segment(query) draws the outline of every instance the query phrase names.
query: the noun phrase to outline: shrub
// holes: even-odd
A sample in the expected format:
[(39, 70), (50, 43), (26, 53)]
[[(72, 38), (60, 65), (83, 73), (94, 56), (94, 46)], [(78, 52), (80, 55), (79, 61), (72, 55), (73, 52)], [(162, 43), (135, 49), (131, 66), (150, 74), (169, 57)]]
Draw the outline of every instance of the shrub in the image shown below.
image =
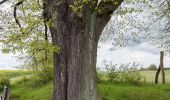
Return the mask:
[[(107, 64), (109, 63), (103, 62), (103, 65), (105, 68), (106, 73), (107, 81), (112, 83), (119, 82), (123, 82), (134, 83), (138, 83), (144, 80), (144, 78), (140, 72), (140, 71), (141, 70), (137, 69), (139, 65), (134, 65), (136, 64), (131, 65), (129, 64), (123, 65), (117, 66), (119, 65), (114, 65), (111, 63)], [(98, 80), (101, 81), (102, 81), (102, 75), (104, 75), (100, 73), (96, 74), (98, 75)]]
[(142, 71), (146, 70), (146, 69), (142, 67), (141, 66), (140, 71)]
[(32, 78), (33, 83), (33, 87), (36, 87), (41, 86), (47, 83), (52, 80), (53, 80), (53, 69), (51, 68), (49, 68), (46, 70), (36, 71), (38, 72), (34, 73), (34, 76)]
[(108, 81), (111, 82), (113, 82), (117, 80), (118, 76), (118, 71), (117, 73), (115, 66), (117, 65), (110, 64), (109, 66), (105, 66), (107, 67), (105, 68), (107, 72)]
[(5, 84), (8, 88), (10, 85), (10, 83), (9, 78), (5, 77), (1, 77), (3, 78), (0, 78), (0, 91), (2, 91)]
[(117, 72), (119, 72), (119, 76), (118, 77), (120, 80), (120, 82), (125, 82), (134, 83), (138, 83), (144, 78), (140, 72), (139, 68), (138, 70), (136, 66), (134, 67), (135, 66), (130, 66), (130, 64), (127, 65), (122, 65), (119, 67), (119, 71)]
[(99, 83), (103, 81), (102, 77), (104, 76), (103, 72), (99, 69), (101, 68), (97, 68), (97, 83)]

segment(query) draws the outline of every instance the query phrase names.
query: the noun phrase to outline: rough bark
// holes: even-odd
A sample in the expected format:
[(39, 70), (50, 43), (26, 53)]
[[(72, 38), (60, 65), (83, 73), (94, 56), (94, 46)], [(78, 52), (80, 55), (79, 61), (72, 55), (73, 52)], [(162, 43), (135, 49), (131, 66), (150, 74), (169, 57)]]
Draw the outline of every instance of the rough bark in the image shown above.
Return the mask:
[[(44, 3), (44, 11), (43, 15), (48, 21), (52, 19), (54, 23), (54, 25), (50, 27), (51, 34), (52, 36), (52, 40), (54, 44), (60, 47), (60, 49), (59, 53), (54, 53), (54, 100), (98, 100), (97, 86), (96, 75), (96, 67), (97, 49), (98, 41), (103, 29), (106, 25), (110, 19), (110, 15), (103, 15), (97, 16), (97, 12), (90, 10), (90, 5), (85, 6), (83, 7), (82, 16), (78, 16), (72, 12), (72, 10), (69, 6), (74, 2), (71, 0), (64, 1), (52, 0), (45, 0)], [(119, 3), (120, 4), (123, 0)], [(113, 11), (115, 10), (114, 8)]]

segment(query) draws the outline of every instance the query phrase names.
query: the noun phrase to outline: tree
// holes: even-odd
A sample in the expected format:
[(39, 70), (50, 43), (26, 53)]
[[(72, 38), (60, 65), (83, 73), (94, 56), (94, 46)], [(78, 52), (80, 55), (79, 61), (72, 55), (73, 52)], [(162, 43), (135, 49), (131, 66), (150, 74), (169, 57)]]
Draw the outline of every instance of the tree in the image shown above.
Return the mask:
[[(55, 76), (54, 77), (54, 100), (97, 100), (98, 96), (96, 82), (96, 65), (97, 47), (98, 41), (103, 30), (106, 25), (110, 19), (112, 14), (124, 0), (85, 0), (80, 1), (78, 0), (43, 0), (43, 17), (46, 23), (50, 23), (49, 25), (52, 38), (53, 45), (60, 47), (59, 53), (54, 50), (54, 72)], [(18, 19), (14, 19), (20, 28), (21, 24), (18, 24)], [(22, 0), (18, 2), (23, 2)], [(15, 7), (19, 5), (18, 3)], [(22, 31), (21, 29), (21, 33), (23, 33)], [(2, 1), (8, 1), (4, 0)], [(41, 0), (36, 0), (39, 1)], [(132, 0), (127, 0), (130, 1)], [(28, 35), (31, 36), (33, 35)]]
[(59, 53), (54, 52), (54, 68), (55, 66), (54, 73), (55, 73), (54, 80), (54, 100), (96, 100), (98, 99), (96, 79), (96, 67), (95, 69), (96, 64), (97, 48), (99, 38), (104, 28), (110, 19), (111, 18), (110, 13), (111, 15), (124, 0), (116, 0), (100, 1), (98, 5), (98, 0), (94, 1), (86, 0), (81, 1), (75, 0), (76, 1), (70, 0), (66, 1), (52, 0), (50, 1), (44, 0), (43, 14), (47, 22), (48, 21), (52, 20), (53, 24), (50, 28), (52, 39), (54, 44), (60, 47)]
[[(95, 65), (96, 67), (97, 44), (102, 31), (105, 26), (110, 19), (112, 12), (116, 10), (116, 9), (124, 0), (116, 1), (101, 1), (98, 5), (98, 1), (76, 1), (68, 0), (67, 2), (63, 1), (53, 0), (50, 1), (44, 0), (43, 13), (44, 18), (46, 23), (51, 23), (49, 26), (50, 28), (53, 44), (60, 47), (60, 53), (54, 51), (54, 60), (55, 74), (54, 79), (55, 77), (54, 84), (54, 100), (67, 100), (65, 99), (73, 100), (97, 100), (96, 71)], [(18, 49), (30, 47), (27, 45), (35, 43), (31, 43), (27, 41), (34, 39), (34, 32), (31, 31), (36, 23), (32, 21), (34, 17), (30, 18), (32, 20), (25, 20), (33, 27), (26, 27), (27, 23), (22, 26), (22, 24), (17, 15), (16, 11), (21, 4), (23, 4), (23, 0), (22, 0), (15, 3), (14, 8), (14, 18), (17, 25), (13, 25), (19, 29), (15, 32), (19, 34), (9, 34), (9, 41), (3, 40), (9, 48), (3, 50), (7, 52), (12, 49), (14, 51)], [(32, 46), (28, 51), (36, 51), (36, 47), (39, 51), (40, 47), (42, 50), (47, 45), (41, 46)], [(4, 0), (0, 3), (6, 2)], [(32, 38), (26, 38), (30, 36)], [(33, 10), (35, 9), (30, 9)]]
[[(19, 57), (18, 57), (20, 61), (24, 62), (24, 64), (22, 68), (30, 69), (34, 72), (32, 73), (37, 76), (42, 78), (43, 82), (46, 83), (52, 78), (53, 74), (52, 57), (53, 51), (58, 51), (58, 47), (53, 45), (51, 41), (51, 37), (49, 32), (48, 29), (48, 24), (50, 24), (51, 23), (46, 23), (44, 19), (42, 17), (42, 4), (37, 3), (37, 1), (24, 0), (14, 0), (7, 3), (7, 4), (12, 6), (14, 6), (6, 10), (2, 9), (0, 9), (1, 13), (0, 20), (2, 30), (0, 30), (1, 35), (0, 37), (0, 41), (3, 45), (1, 50), (5, 53), (13, 52), (14, 53), (20, 53)], [(3, 9), (3, 6), (8, 6), (4, 4), (2, 7)]]
[(157, 68), (155, 64), (152, 64), (146, 69), (151, 70), (157, 70)]

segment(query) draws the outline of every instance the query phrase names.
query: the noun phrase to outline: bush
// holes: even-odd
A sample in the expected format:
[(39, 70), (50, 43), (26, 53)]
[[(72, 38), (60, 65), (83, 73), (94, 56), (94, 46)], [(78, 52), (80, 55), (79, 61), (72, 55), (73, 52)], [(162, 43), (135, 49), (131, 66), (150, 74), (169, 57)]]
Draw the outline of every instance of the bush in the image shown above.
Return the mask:
[(152, 64), (146, 69), (151, 70), (157, 70), (157, 66), (154, 64)]
[(118, 72), (116, 71), (116, 67), (114, 66), (117, 66), (110, 63), (108, 66), (107, 64), (105, 68), (107, 72), (108, 81), (111, 82), (113, 82), (117, 80), (118, 76)]
[(3, 78), (0, 78), (0, 91), (2, 91), (5, 84), (8, 88), (10, 85), (10, 83), (9, 78), (5, 77), (1, 77)]
[(140, 71), (142, 71), (146, 70), (146, 69), (142, 67), (141, 66)]
[[(141, 70), (137, 69), (138, 65), (134, 65), (134, 63), (131, 67), (130, 64), (123, 65), (117, 66), (119, 65), (114, 65), (111, 63), (107, 64), (105, 61), (104, 64), (103, 64), (105, 68), (106, 72), (107, 81), (112, 83), (123, 82), (134, 83), (138, 83), (145, 80), (141, 73), (140, 72), (140, 71)], [(102, 76), (101, 76), (102, 74), (100, 73), (96, 75), (98, 75), (98, 80), (102, 81)]]
[(140, 70), (136, 68), (138, 67), (133, 65), (134, 66), (130, 66), (130, 64), (126, 64), (128, 65), (121, 65), (119, 68), (119, 78), (121, 82), (137, 83), (139, 83), (143, 78), (144, 80), (144, 78), (140, 72)]
[(51, 68), (49, 68), (46, 70), (36, 71), (38, 72), (34, 73), (33, 79), (32, 77), (33, 84), (33, 87), (36, 87), (41, 86), (47, 83), (48, 83), (48, 82), (53, 80), (53, 69)]
[(104, 75), (102, 71), (101, 72), (100, 68), (97, 68), (97, 83), (103, 82), (102, 81), (103, 79), (102, 78)]

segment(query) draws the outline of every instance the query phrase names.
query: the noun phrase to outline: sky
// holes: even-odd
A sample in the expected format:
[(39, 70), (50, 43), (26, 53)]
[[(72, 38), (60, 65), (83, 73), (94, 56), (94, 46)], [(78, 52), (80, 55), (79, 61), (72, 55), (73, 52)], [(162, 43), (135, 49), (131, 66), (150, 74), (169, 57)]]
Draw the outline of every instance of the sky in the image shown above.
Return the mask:
[[(110, 50), (113, 46), (111, 41), (107, 41), (103, 42), (100, 42), (97, 54), (97, 66), (100, 67), (104, 59), (105, 60), (108, 62), (112, 62), (114, 64), (122, 64), (131, 63), (135, 62), (140, 64), (141, 66), (146, 68), (147, 67), (151, 64), (156, 64), (157, 66), (159, 65), (160, 49), (156, 48), (147, 42), (143, 42), (139, 44), (135, 45), (129, 45), (129, 46), (114, 50)], [(16, 58), (17, 55), (11, 54), (6, 54), (0, 53), (0, 69), (16, 69), (13, 67), (15, 67), (21, 64), (22, 63), (18, 60)], [(165, 67), (169, 67), (170, 63), (170, 57), (166, 56), (165, 55), (164, 61), (164, 65)]]
[[(104, 59), (105, 60), (108, 62), (112, 62), (114, 64), (121, 64), (132, 63), (134, 62), (138, 63), (144, 67), (148, 67), (151, 64), (156, 64), (158, 67), (159, 63), (160, 49), (156, 48), (150, 44), (146, 41), (142, 41), (141, 43), (137, 44), (134, 45), (133, 43), (125, 47), (114, 50), (108, 50), (113, 47), (112, 42), (113, 41), (106, 41), (104, 42), (99, 42), (99, 46), (97, 54), (97, 66), (101, 67), (100, 66)], [(2, 54), (0, 51), (0, 69), (16, 69), (13, 67), (15, 67), (21, 64), (21, 62), (17, 60), (15, 56), (17, 56), (18, 55), (10, 54)], [(134, 22), (139, 20), (141, 19), (147, 23), (150, 18), (149, 16), (148, 9), (146, 9), (142, 12), (144, 13), (138, 14), (138, 19), (132, 21), (134, 21)], [(117, 20), (116, 19), (117, 23), (116, 23), (113, 21), (115, 24), (115, 25), (113, 24), (112, 26), (120, 31), (118, 27), (121, 26), (124, 28), (127, 26), (124, 21), (119, 19), (120, 20), (119, 24)], [(165, 67), (169, 67), (170, 65), (170, 58), (169, 56), (165, 56), (164, 63)], [(11, 6), (4, 5), (3, 8), (4, 6), (3, 10), (5, 10)], [(116, 37), (122, 38), (121, 36), (115, 36), (114, 40), (115, 39), (118, 38)], [(128, 38), (133, 36), (129, 34)], [(122, 26), (121, 22), (125, 25), (126, 26)], [(137, 18), (137, 17), (134, 13), (135, 18)], [(133, 17), (130, 16), (130, 18), (133, 18)], [(154, 29), (155, 31), (155, 27), (154, 25)], [(136, 23), (137, 25), (139, 24), (137, 23)], [(157, 26), (160, 27), (160, 25)], [(125, 31), (124, 29), (123, 32)], [(141, 29), (140, 32), (142, 31)], [(152, 14), (151, 12), (150, 14)], [(132, 19), (128, 19), (130, 20)], [(135, 29), (134, 31), (136, 31)], [(153, 33), (155, 33), (154, 31)], [(141, 27), (141, 24), (140, 25)], [(129, 32), (129, 29), (128, 30)]]
[[(155, 65), (159, 66), (160, 54), (160, 49), (155, 47), (147, 42), (142, 42), (139, 44), (134, 45), (130, 45), (126, 47), (123, 47), (119, 49), (113, 50), (115, 51), (109, 50), (109, 49), (113, 47), (112, 43), (110, 40), (109, 42), (107, 41), (108, 42), (103, 42), (99, 43), (99, 47), (97, 55), (98, 55), (97, 60), (97, 66), (101, 67), (103, 60), (106, 60), (107, 63), (112, 62), (112, 64), (123, 64), (132, 63), (134, 62), (141, 65), (141, 66), (145, 68), (147, 67), (151, 64), (155, 64)], [(164, 59), (164, 67), (170, 67), (170, 58), (169, 56), (165, 56)]]
[(7, 69), (15, 69), (15, 67), (21, 64), (16, 58), (17, 55), (11, 54), (12, 53), (8, 54), (3, 54), (1, 51), (0, 54), (0, 70)]

